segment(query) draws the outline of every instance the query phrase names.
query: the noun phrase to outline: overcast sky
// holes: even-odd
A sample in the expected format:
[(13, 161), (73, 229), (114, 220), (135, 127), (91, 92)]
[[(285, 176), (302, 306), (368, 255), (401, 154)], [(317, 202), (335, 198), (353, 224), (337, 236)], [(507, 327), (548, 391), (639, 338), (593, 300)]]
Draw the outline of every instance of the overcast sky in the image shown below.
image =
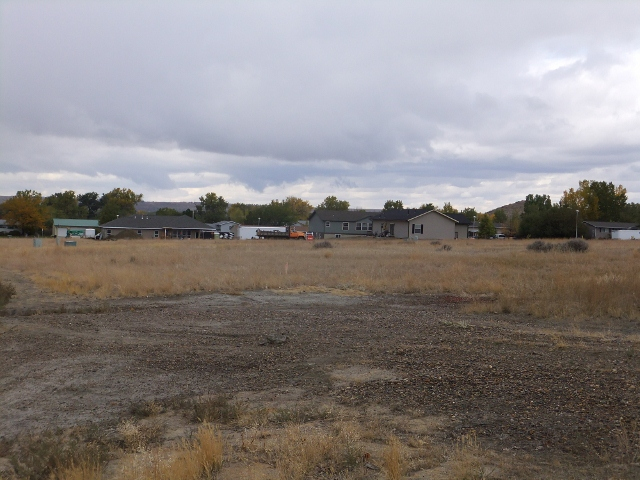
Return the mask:
[(629, 201), (640, 202), (640, 2), (636, 1), (309, 1), (69, 1), (0, 1), (0, 196), (31, 188), (46, 195), (67, 190), (104, 193), (116, 187), (130, 188), (149, 201), (191, 201), (212, 190), (232, 202), (263, 203), (293, 195), (317, 204), (330, 194), (349, 201), (353, 207), (381, 208), (386, 199), (402, 200), (407, 208), (430, 202), (486, 210), (522, 199), (529, 193), (549, 194), (555, 202), (581, 179), (602, 180), (627, 187)]

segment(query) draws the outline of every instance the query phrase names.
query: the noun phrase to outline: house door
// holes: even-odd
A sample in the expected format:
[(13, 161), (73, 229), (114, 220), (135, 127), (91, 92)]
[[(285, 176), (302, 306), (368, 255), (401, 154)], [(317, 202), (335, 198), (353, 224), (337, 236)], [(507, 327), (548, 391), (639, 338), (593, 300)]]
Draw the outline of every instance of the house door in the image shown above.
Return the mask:
[(389, 230), (390, 236), (395, 236), (394, 233), (395, 227), (394, 229), (395, 225), (396, 224), (391, 223), (389, 226)]

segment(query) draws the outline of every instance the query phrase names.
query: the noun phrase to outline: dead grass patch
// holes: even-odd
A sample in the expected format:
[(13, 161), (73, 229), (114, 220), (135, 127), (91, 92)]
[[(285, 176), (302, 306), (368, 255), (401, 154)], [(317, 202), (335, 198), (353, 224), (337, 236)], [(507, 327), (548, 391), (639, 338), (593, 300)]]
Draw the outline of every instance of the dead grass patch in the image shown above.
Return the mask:
[[(42, 287), (66, 294), (87, 295), (99, 298), (168, 295), (198, 292), (236, 293), (249, 290), (311, 291), (346, 294), (413, 293), (450, 293), (484, 299), (464, 307), (469, 310), (580, 318), (593, 317), (640, 318), (640, 279), (636, 266), (637, 248), (630, 242), (601, 241), (588, 242), (589, 250), (579, 253), (561, 251), (555, 247), (543, 255), (527, 250), (525, 242), (456, 241), (455, 248), (444, 256), (427, 242), (401, 242), (366, 239), (355, 242), (342, 242), (339, 248), (323, 250), (332, 255), (316, 254), (306, 242), (261, 242), (194, 240), (181, 243), (163, 240), (132, 242), (82, 242), (74, 249), (60, 247), (44, 239), (42, 248), (34, 248), (24, 239), (1, 240), (0, 261), (6, 268), (25, 274)], [(77, 263), (94, 267), (78, 270), (73, 268)]]

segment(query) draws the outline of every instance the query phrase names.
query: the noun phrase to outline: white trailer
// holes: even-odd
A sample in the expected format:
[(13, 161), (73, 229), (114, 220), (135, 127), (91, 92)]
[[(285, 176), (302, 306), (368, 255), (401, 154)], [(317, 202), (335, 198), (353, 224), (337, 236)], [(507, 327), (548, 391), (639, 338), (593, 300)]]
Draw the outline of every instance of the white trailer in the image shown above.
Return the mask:
[(286, 227), (275, 227), (253, 226), (235, 225), (229, 230), (234, 234), (234, 238), (242, 240), (249, 239), (258, 239), (257, 230), (260, 229), (266, 229), (282, 231), (282, 232), (286, 231)]
[(640, 240), (640, 230), (613, 230), (611, 233), (611, 239), (628, 240)]
[(87, 238), (95, 239), (96, 234), (95, 229), (91, 228), (86, 228), (88, 229), (85, 229), (84, 237)]

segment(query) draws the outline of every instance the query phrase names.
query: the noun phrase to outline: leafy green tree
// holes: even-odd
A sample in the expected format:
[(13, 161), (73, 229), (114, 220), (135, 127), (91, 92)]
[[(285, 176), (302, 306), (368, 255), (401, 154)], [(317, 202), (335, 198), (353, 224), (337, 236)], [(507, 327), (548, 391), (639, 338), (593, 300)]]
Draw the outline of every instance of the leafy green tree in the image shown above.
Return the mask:
[(228, 207), (228, 202), (226, 202), (222, 196), (218, 196), (215, 192), (210, 192), (199, 198), (201, 204), (196, 206), (197, 212), (197, 217), (202, 221), (206, 223), (213, 223), (228, 219), (227, 209)]
[(77, 196), (79, 207), (86, 210), (87, 214), (86, 218), (93, 219), (97, 218), (99, 210), (103, 205), (99, 195), (97, 192), (89, 192)]
[(578, 225), (578, 235), (584, 235), (586, 232), (584, 227), (581, 223), (576, 221), (576, 210), (561, 204), (551, 204), (550, 198), (546, 195), (528, 195), (525, 201), (523, 214), (521, 216), (518, 232), (519, 236), (537, 238), (565, 238), (575, 236), (576, 224)]
[(88, 208), (81, 206), (74, 191), (66, 191), (61, 193), (56, 193), (44, 199), (43, 204), (47, 209), (51, 218), (83, 219), (88, 217)]
[(126, 188), (116, 188), (104, 195), (101, 199), (103, 206), (99, 214), (99, 221), (102, 225), (119, 217), (117, 216), (125, 216), (132, 215), (136, 212), (135, 205), (142, 200), (143, 194), (137, 194), (131, 190)]
[(329, 196), (324, 199), (324, 201), (317, 206), (317, 209), (330, 210), (348, 210), (350, 205), (348, 201), (343, 200), (339, 200), (334, 196)]
[(494, 212), (493, 218), (494, 222), (504, 224), (507, 220), (507, 214), (501, 209), (499, 209)]
[(461, 212), (468, 220), (473, 222), (475, 218), (479, 217), (479, 213), (472, 207), (465, 207)]
[(9, 225), (14, 225), (20, 228), (22, 234), (35, 234), (45, 227), (46, 217), (42, 203), (42, 194), (31, 190), (25, 190), (23, 191), (18, 191), (15, 196), (7, 200), (1, 204), (2, 215)]
[(493, 221), (490, 215), (485, 214), (481, 215), (478, 230), (478, 236), (481, 238), (489, 238), (493, 237), (496, 233), (496, 229), (494, 225)]
[(164, 207), (159, 209), (155, 212), (156, 217), (157, 216), (181, 216), (182, 214), (176, 210), (172, 208), (168, 207)]
[(235, 203), (230, 205), (228, 209), (228, 213), (229, 219), (237, 223), (242, 224), (246, 224), (248, 215), (256, 206), (242, 203)]
[(438, 207), (432, 203), (425, 203), (420, 206), (420, 209), (434, 210), (438, 210)]
[(291, 211), (294, 213), (298, 220), (306, 220), (309, 216), (313, 210), (313, 206), (307, 201), (297, 197), (290, 196), (285, 199), (284, 203), (288, 205)]
[(282, 226), (294, 224), (299, 220), (298, 215), (292, 210), (290, 205), (286, 201), (272, 200), (269, 204), (257, 206), (248, 213), (246, 220), (247, 224), (259, 225)]
[(383, 206), (383, 210), (389, 210), (396, 209), (400, 210), (404, 208), (402, 200), (387, 200)]
[(632, 223), (636, 223), (640, 226), (640, 203), (634, 203), (632, 202), (627, 204), (623, 210), (621, 217), (621, 221), (626, 222)]
[(552, 205), (549, 195), (534, 195), (530, 194), (526, 197), (523, 209), (524, 209), (524, 214), (541, 212), (550, 209)]
[(458, 213), (458, 210), (453, 207), (450, 203), (451, 202), (445, 202), (445, 203), (441, 211), (443, 213)]

